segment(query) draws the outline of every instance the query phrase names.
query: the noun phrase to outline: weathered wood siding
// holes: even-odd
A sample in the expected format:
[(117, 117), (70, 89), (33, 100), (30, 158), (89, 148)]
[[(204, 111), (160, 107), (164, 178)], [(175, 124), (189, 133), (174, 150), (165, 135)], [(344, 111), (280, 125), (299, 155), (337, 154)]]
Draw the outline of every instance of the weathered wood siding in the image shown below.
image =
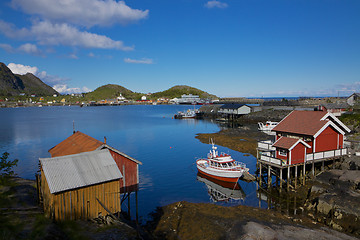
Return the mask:
[(124, 186), (126, 188), (130, 188), (135, 186), (139, 184), (139, 179), (138, 164), (135, 162), (111, 150), (110, 151), (110, 152), (118, 167), (123, 176), (123, 178), (119, 180), (120, 182), (120, 186), (123, 190)]
[(41, 169), (41, 193), (43, 197), (44, 212), (46, 216), (56, 220), (64, 220), (87, 219), (95, 218), (101, 214), (104, 216), (108, 214), (106, 210), (101, 206), (97, 199), (99, 199), (111, 213), (116, 213), (121, 211), (120, 198), (120, 184), (119, 180), (116, 180), (80, 188), (54, 194), (51, 194), (43, 171)]

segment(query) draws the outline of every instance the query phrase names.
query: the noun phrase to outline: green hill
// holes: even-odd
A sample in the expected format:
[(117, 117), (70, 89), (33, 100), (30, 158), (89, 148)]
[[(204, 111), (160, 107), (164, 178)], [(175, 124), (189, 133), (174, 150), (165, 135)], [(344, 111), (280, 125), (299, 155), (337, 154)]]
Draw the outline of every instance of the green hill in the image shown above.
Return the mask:
[(155, 99), (163, 97), (170, 98), (179, 98), (184, 94), (190, 94), (197, 95), (201, 98), (207, 99), (206, 98), (212, 99), (217, 98), (217, 96), (210, 94), (199, 89), (184, 85), (177, 85), (167, 90), (160, 92), (153, 93), (151, 96), (152, 99)]
[(136, 93), (126, 88), (119, 85), (113, 84), (108, 84), (103, 86), (99, 87), (93, 91), (88, 93), (85, 95), (85, 99), (90, 100), (95, 100), (93, 101), (104, 99), (114, 99), (120, 95), (120, 94), (127, 99), (131, 99), (136, 100), (140, 99), (142, 95), (141, 93)]
[(38, 78), (32, 74), (28, 73), (24, 75), (13, 74), (11, 70), (3, 63), (0, 63), (0, 96), (17, 96), (21, 93), (25, 93), (27, 95), (35, 94), (41, 96), (50, 96), (54, 94), (58, 94), (59, 93), (43, 82)]

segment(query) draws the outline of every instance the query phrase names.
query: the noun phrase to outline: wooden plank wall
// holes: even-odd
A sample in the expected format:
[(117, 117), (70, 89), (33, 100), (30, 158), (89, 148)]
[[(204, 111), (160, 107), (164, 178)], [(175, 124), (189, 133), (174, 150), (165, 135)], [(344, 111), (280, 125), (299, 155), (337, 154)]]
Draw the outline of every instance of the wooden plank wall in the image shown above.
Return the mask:
[(43, 199), (44, 212), (46, 216), (56, 220), (64, 220), (87, 219), (98, 217), (100, 214), (104, 216), (108, 214), (104, 208), (99, 203), (96, 199), (98, 199), (113, 213), (121, 212), (120, 197), (120, 184), (119, 180), (116, 180), (85, 187), (55, 194), (51, 194), (43, 171), (41, 173), (41, 191)]
[[(135, 162), (111, 150), (110, 151), (110, 152), (118, 167), (123, 176), (123, 179), (120, 179), (121, 185), (121, 187), (128, 187), (135, 186), (139, 184), (139, 179), (138, 164)], [(123, 184), (124, 179), (125, 180), (125, 184)]]

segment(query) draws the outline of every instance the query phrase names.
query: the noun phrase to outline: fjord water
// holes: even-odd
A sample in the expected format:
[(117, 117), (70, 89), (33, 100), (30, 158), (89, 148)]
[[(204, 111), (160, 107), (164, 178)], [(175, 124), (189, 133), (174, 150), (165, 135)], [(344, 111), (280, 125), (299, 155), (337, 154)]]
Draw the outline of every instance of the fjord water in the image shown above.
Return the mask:
[[(88, 107), (71, 106), (15, 108), (0, 109), (0, 154), (6, 151), (10, 153), (10, 159), (19, 159), (18, 165), (15, 169), (18, 176), (29, 179), (34, 179), (39, 168), (38, 159), (44, 157), (50, 157), (48, 150), (67, 138), (73, 133), (73, 124), (76, 130), (102, 141), (106, 135), (107, 144), (129, 155), (143, 163), (140, 167), (140, 183), (138, 195), (138, 203), (140, 220), (148, 219), (148, 214), (160, 206), (183, 200), (193, 202), (211, 202), (209, 191), (205, 183), (197, 180), (197, 170), (195, 164), (195, 160), (200, 157), (206, 157), (211, 145), (202, 143), (194, 137), (199, 133), (212, 133), (217, 132), (222, 128), (212, 121), (191, 119), (177, 120), (172, 118), (175, 113), (188, 109), (191, 106), (177, 105), (126, 105), (122, 106)], [(253, 206), (258, 206), (255, 184), (239, 181), (242, 191), (243, 199), (218, 202), (217, 204), (228, 205), (234, 205), (241, 204)], [(246, 163), (252, 174), (255, 170), (256, 160), (254, 156), (246, 156), (242, 153), (218, 146), (218, 151), (231, 154), (234, 159)], [(135, 208), (134, 202), (135, 197), (131, 197), (131, 213), (133, 217)]]

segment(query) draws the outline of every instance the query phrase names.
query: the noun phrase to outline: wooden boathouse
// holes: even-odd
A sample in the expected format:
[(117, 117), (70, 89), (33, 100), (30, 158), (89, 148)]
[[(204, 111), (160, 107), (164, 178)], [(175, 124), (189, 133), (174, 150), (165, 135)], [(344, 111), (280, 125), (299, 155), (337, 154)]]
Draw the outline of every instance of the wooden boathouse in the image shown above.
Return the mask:
[[(118, 170), (121, 176), (108, 182), (104, 183), (103, 182), (93, 183), (91, 186), (87, 184), (83, 186), (87, 190), (80, 190), (83, 191), (88, 191), (96, 195), (91, 197), (105, 200), (104, 196), (99, 196), (98, 184), (104, 184), (103, 188), (106, 189), (106, 194), (110, 194), (112, 192), (119, 194), (114, 196), (120, 206), (111, 204), (108, 210), (112, 210), (112, 213), (121, 211), (121, 203), (127, 199), (129, 200), (127, 205), (129, 214), (130, 216), (130, 196), (132, 192), (135, 192), (136, 200), (136, 209), (137, 207), (137, 193), (139, 181), (139, 167), (142, 163), (126, 154), (106, 144), (106, 139), (104, 136), (104, 143), (83, 133), (78, 131), (74, 132), (72, 135), (49, 150), (52, 159), (58, 160), (64, 158), (71, 162), (71, 161), (66, 158), (71, 158), (78, 155), (87, 153), (91, 155), (105, 150), (111, 158), (114, 164), (113, 167)], [(49, 184), (49, 178), (44, 175), (42, 160), (40, 158), (41, 168), (41, 174), (38, 182), (40, 198), (43, 202), (44, 206), (44, 211), (49, 213), (53, 217), (55, 209), (63, 213), (56, 215), (55, 219), (63, 220), (64, 219), (76, 219), (80, 217), (91, 218), (96, 217), (92, 211), (85, 210), (86, 214), (81, 215), (78, 214), (74, 215), (66, 209), (58, 206), (59, 202), (53, 200), (47, 189)], [(76, 203), (72, 202), (73, 196), (67, 192), (61, 197), (61, 201), (68, 201), (71, 206), (77, 208), (82, 208), (81, 204), (81, 201)], [(104, 209), (99, 212), (99, 207), (96, 207), (96, 211), (105, 215)], [(73, 181), (73, 178), (64, 178), (63, 181)], [(80, 171), (79, 178), (83, 178), (84, 171)], [(104, 161), (100, 158), (97, 158), (99, 162)], [(53, 194), (58, 194), (58, 192), (50, 193)]]
[[(315, 165), (321, 164), (321, 169), (324, 170), (324, 164), (328, 161), (334, 161), (349, 154), (348, 150), (344, 145), (344, 135), (351, 131), (341, 121), (330, 112), (320, 111), (293, 111), (288, 115), (272, 130), (276, 133), (274, 141), (271, 140), (258, 142), (257, 152), (257, 161), (260, 177), (260, 186), (263, 172), (267, 168), (267, 181), (269, 188), (272, 184), (272, 174), (277, 179), (276, 184), (280, 179), (280, 190), (286, 178), (287, 188), (291, 186), (296, 188), (298, 181), (298, 174), (305, 185), (306, 171), (307, 166), (311, 166), (311, 172), (313, 177), (315, 174)], [(291, 179), (293, 179), (293, 184), (291, 185)], [(283, 172), (287, 174), (285, 178)]]
[(123, 177), (120, 181), (120, 187), (122, 192), (125, 192), (129, 190), (136, 189), (139, 183), (139, 165), (143, 165), (141, 162), (118, 150), (106, 144), (106, 139), (104, 136), (104, 143), (79, 131), (75, 131), (72, 135), (49, 150), (51, 157), (56, 157), (98, 150), (104, 149), (108, 149), (113, 157)]
[(109, 213), (117, 213), (121, 211), (120, 196), (119, 188), (120, 188), (119, 180), (123, 177), (111, 155), (109, 150), (94, 150), (96, 151), (50, 158), (40, 158), (41, 170), (41, 190), (43, 201), (45, 215), (55, 220), (64, 220), (87, 219), (98, 217), (100, 215), (104, 216)]

